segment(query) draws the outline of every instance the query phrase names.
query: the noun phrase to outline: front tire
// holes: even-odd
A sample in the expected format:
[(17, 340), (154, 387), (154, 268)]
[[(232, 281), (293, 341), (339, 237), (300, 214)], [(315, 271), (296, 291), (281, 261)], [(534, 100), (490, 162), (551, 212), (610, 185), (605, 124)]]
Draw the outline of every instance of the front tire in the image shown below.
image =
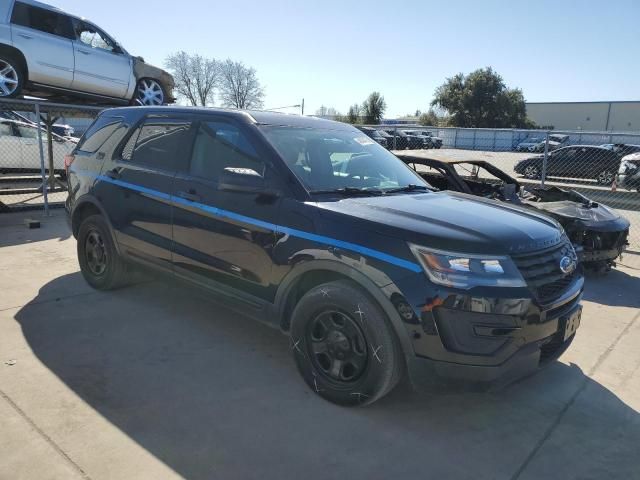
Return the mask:
[(0, 54), (0, 98), (15, 98), (21, 94), (25, 80), (23, 70), (20, 64), (13, 56), (5, 54)]
[(615, 176), (615, 173), (609, 170), (604, 170), (596, 176), (596, 180), (599, 185), (602, 185), (607, 186), (612, 184), (614, 180)]
[(80, 226), (77, 239), (77, 253), (82, 275), (93, 288), (100, 290), (108, 290), (120, 287), (127, 283), (128, 279), (126, 263), (122, 260), (118, 253), (106, 222), (101, 215), (93, 215), (86, 218)]
[(353, 406), (370, 404), (387, 394), (395, 387), (402, 375), (404, 361), (400, 345), (384, 312), (368, 295), (351, 282), (345, 280), (326, 283), (313, 288), (302, 297), (293, 312), (291, 326), (291, 349), (298, 369), (305, 381), (314, 392), (328, 401), (345, 406)]
[(540, 172), (537, 166), (533, 165), (528, 165), (524, 170), (524, 174), (525, 178), (530, 179), (539, 179), (540, 177)]

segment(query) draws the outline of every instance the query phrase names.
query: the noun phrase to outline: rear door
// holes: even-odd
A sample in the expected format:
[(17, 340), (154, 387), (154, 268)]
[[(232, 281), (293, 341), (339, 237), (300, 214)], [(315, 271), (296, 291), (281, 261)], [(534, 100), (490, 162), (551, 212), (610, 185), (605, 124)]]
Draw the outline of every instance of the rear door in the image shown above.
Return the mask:
[(270, 226), (276, 222), (280, 202), (279, 198), (252, 193), (226, 191), (219, 189), (219, 178), (225, 168), (250, 169), (276, 183), (274, 170), (264, 161), (265, 155), (259, 148), (260, 144), (242, 124), (227, 119), (208, 116), (199, 123), (188, 170), (177, 174), (174, 186), (173, 234), (174, 242), (174, 270), (177, 274), (214, 287), (231, 287), (246, 300), (257, 297), (266, 300), (272, 300), (276, 290), (271, 283), (272, 255), (276, 238), (274, 229)]
[(174, 115), (170, 116), (163, 115), (144, 118), (136, 127), (132, 128), (112, 157), (106, 159), (95, 189), (112, 223), (118, 243), (127, 255), (168, 268), (171, 268), (171, 249), (172, 239), (171, 216), (171, 190), (174, 176), (179, 169), (184, 169), (183, 162), (188, 162), (187, 152), (191, 143), (192, 123), (186, 116)]
[(65, 14), (23, 3), (18, 1), (14, 7), (11, 19), (11, 33), (14, 46), (22, 52), (26, 59), (29, 72), (29, 81), (62, 88), (70, 88), (73, 80), (74, 56), (72, 43), (73, 33), (71, 18)]
[(74, 27), (75, 37), (73, 44), (75, 55), (75, 68), (72, 86), (74, 90), (121, 98), (126, 96), (132, 77), (132, 66), (130, 56), (122, 51), (115, 41), (100, 29), (86, 21), (74, 19)]

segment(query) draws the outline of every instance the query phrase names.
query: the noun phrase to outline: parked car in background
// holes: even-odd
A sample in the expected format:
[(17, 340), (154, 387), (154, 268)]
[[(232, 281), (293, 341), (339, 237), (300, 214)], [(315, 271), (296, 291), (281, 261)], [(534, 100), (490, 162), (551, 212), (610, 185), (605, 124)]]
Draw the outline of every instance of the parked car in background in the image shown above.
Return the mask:
[(387, 138), (380, 133), (380, 131), (372, 127), (356, 126), (359, 130), (366, 134), (369, 137), (374, 140), (382, 146), (388, 148)]
[[(0, 119), (4, 119), (13, 120), (20, 122), (36, 125), (36, 123), (25, 116), (16, 112), (8, 110), (0, 110)], [(75, 130), (73, 126), (68, 125), (56, 123), (52, 125), (52, 132), (62, 137), (67, 137), (71, 138), (74, 137)], [(42, 125), (44, 129), (44, 124), (42, 124)]]
[(424, 149), (431, 148), (431, 142), (430, 138), (424, 135), (417, 131), (413, 130), (402, 130), (405, 134), (411, 137), (415, 137), (418, 141), (419, 149)]
[(289, 353), (311, 392), (339, 405), (367, 405), (386, 395), (407, 375), (412, 385), (433, 391), (465, 385), (483, 389), (527, 376), (559, 357), (570, 345), (579, 327), (584, 280), (576, 261), (575, 250), (555, 221), (534, 212), (514, 211), (494, 202), (450, 192), (437, 192), (396, 157), (348, 124), (300, 116), (215, 109), (153, 107), (109, 109), (101, 114), (69, 158), (67, 217), (77, 244), (78, 261), (83, 278), (95, 289), (109, 290), (127, 283), (130, 263), (138, 263), (205, 291), (218, 302), (229, 302), (235, 310), (269, 324), (289, 336)]
[(400, 150), (413, 149), (420, 149), (424, 148), (424, 141), (419, 137), (414, 135), (410, 135), (401, 130), (393, 129), (386, 129), (386, 132), (393, 137), (396, 137), (392, 139), (390, 149)]
[(524, 185), (494, 165), (485, 161), (475, 160), (433, 159), (409, 153), (399, 153), (398, 157), (419, 173), (427, 182), (441, 190), (451, 190), (522, 206), (536, 210), (551, 217), (560, 223), (575, 247), (580, 262), (592, 271), (605, 272), (611, 268), (627, 246), (630, 222), (614, 210), (602, 204), (594, 202), (577, 192), (552, 186)]
[[(547, 177), (575, 178), (580, 179), (593, 179), (603, 186), (612, 184), (620, 165), (620, 157), (612, 150), (598, 146), (582, 145), (564, 147), (549, 153), (546, 172)], [(514, 167), (515, 172), (530, 179), (537, 179), (541, 177), (543, 169), (544, 154), (520, 160)]]
[(174, 81), (172, 76), (163, 70), (145, 63), (142, 58), (132, 56), (112, 37), (95, 25), (85, 19), (68, 14), (58, 8), (31, 0), (4, 0), (0, 6), (0, 98), (12, 98), (27, 93), (38, 96), (54, 96), (88, 98), (96, 101), (121, 104), (159, 105), (173, 102)]
[(545, 141), (545, 139), (541, 137), (528, 137), (523, 141), (518, 144), (515, 149), (516, 151), (520, 152), (524, 151), (531, 152), (537, 151), (538, 147), (539, 147), (540, 143)]
[(416, 130), (415, 133), (424, 136), (428, 138), (428, 148), (440, 149), (443, 143), (443, 139), (435, 135), (430, 131), (420, 130)]
[(393, 146), (393, 139), (394, 137), (384, 130), (380, 129), (376, 129), (379, 135), (386, 140), (387, 145), (387, 149), (391, 150)]
[[(0, 173), (37, 173), (41, 172), (40, 149), (38, 138), (37, 126), (32, 123), (21, 122), (13, 120), (0, 120)], [(75, 143), (52, 132), (53, 144), (53, 156), (55, 172), (64, 175), (64, 156), (72, 151)], [(45, 155), (47, 151), (46, 136), (42, 138)], [(47, 163), (44, 168), (49, 168)]]
[[(517, 145), (515, 151), (544, 152), (547, 141), (546, 136), (534, 136), (526, 139)], [(569, 140), (569, 135), (559, 134), (549, 134), (548, 151), (553, 151), (567, 144)]]
[(630, 190), (636, 189), (640, 193), (640, 152), (636, 152), (625, 156), (621, 159), (621, 163), (618, 171), (617, 184), (618, 186)]

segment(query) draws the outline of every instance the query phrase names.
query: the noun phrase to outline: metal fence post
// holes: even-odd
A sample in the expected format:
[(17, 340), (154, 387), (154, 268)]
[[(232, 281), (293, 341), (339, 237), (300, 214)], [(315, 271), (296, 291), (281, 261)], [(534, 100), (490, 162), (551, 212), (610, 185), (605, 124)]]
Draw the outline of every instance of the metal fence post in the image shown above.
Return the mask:
[(397, 127), (394, 127), (393, 145), (393, 150), (397, 150), (396, 137), (397, 139)]
[(541, 176), (541, 186), (545, 185), (547, 166), (548, 157), (549, 145), (549, 133), (548, 131), (546, 132), (545, 141), (544, 155)]
[(476, 145), (477, 129), (474, 129), (473, 132), (473, 146), (472, 148), (475, 152), (476, 148), (477, 150)]
[(42, 140), (42, 125), (40, 113), (40, 108), (39, 103), (35, 103), (35, 111), (37, 127), (37, 134), (39, 147), (40, 165), (41, 171), (42, 189), (44, 204), (44, 212), (45, 216), (49, 216), (48, 193), (48, 182), (46, 176), (45, 166), (44, 151)]
[(457, 143), (458, 129), (457, 127), (454, 131), (454, 146), (453, 144), (454, 149), (457, 148)]

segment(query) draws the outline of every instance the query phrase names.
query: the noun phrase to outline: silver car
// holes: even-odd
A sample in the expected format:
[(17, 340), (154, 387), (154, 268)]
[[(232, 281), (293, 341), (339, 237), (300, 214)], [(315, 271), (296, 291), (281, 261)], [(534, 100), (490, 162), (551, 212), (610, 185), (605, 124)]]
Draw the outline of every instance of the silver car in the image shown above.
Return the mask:
[(174, 80), (170, 74), (156, 67), (146, 64), (142, 58), (132, 56), (110, 36), (95, 25), (84, 19), (70, 15), (57, 8), (32, 0), (1, 0), (0, 5), (0, 98), (11, 98), (26, 93), (38, 96), (54, 94), (60, 96), (91, 98), (98, 101), (121, 104), (160, 105), (175, 101), (173, 96)]

